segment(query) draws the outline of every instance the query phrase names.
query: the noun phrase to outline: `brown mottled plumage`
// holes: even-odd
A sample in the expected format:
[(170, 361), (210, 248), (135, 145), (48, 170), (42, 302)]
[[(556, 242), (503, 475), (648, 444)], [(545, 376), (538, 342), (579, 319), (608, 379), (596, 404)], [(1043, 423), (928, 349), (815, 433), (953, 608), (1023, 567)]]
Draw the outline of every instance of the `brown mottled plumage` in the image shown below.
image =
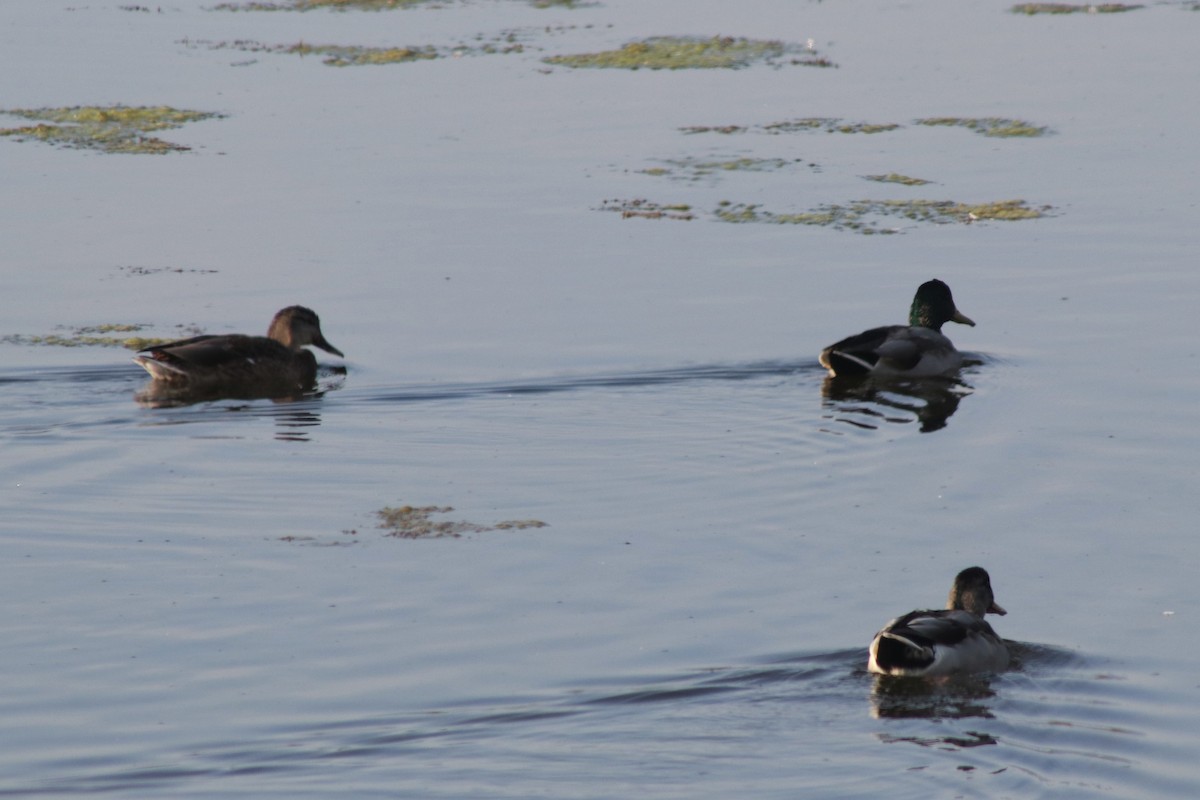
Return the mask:
[(313, 310), (300, 306), (290, 306), (279, 311), (272, 320), (266, 337), (237, 334), (225, 335), (204, 335), (147, 348), (135, 355), (133, 360), (149, 372), (155, 383), (170, 389), (213, 394), (227, 393), (233, 396), (264, 396), (292, 394), (312, 388), (316, 377), (316, 357), (304, 346), (312, 345), (341, 357), (343, 353), (327, 341), (321, 332), (319, 319)]
[(985, 614), (1005, 615), (1006, 611), (995, 602), (988, 572), (981, 567), (969, 567), (956, 576), (944, 610), (918, 610), (892, 620), (876, 635), (869, 648), (868, 670), (873, 673), (901, 676), (940, 676), (978, 672), (998, 672), (1008, 667), (1009, 653), (1004, 642), (984, 619)]

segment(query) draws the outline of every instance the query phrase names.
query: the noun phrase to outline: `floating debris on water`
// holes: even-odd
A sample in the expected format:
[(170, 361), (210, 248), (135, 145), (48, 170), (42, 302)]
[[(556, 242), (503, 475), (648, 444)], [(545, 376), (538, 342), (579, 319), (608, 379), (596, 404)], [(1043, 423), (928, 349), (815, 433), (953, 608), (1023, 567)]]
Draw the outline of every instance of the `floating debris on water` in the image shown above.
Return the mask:
[(686, 134), (716, 133), (721, 134), (736, 134), (754, 132), (773, 134), (820, 131), (828, 133), (859, 134), (874, 134), (892, 131), (903, 127), (895, 123), (848, 122), (839, 118), (810, 117), (783, 121), (761, 125), (686, 126), (678, 129)]
[(693, 220), (695, 216), (691, 206), (687, 204), (658, 204), (645, 199), (619, 200), (603, 200), (600, 210), (619, 212), (623, 218), (665, 219), (687, 221)]
[(980, 118), (945, 117), (917, 119), (916, 124), (927, 126), (940, 126), (963, 127), (985, 136), (1001, 138), (1020, 137), (1030, 138), (1043, 136), (1050, 131), (1046, 126), (1038, 126), (1022, 120), (996, 117)]
[(259, 0), (249, 0), (245, 2), (223, 2), (211, 7), (215, 10), (232, 11), (307, 11), (321, 9), (326, 9), (346, 11), (351, 10), (362, 10), (377, 11), (410, 8), (432, 2), (432, 0), (282, 0), (278, 2), (266, 2)]
[(821, 131), (829, 133), (856, 134), (873, 134), (893, 131), (901, 127), (898, 123), (886, 123), (846, 122), (838, 118), (803, 118), (794, 120), (782, 121), (761, 126), (766, 133), (785, 133), (811, 131)]
[(511, 31), (499, 35), (491, 41), (483, 41), (483, 37), (476, 37), (480, 44), (460, 44), (448, 47), (436, 47), (431, 45), (392, 47), (372, 47), (348, 45), (311, 44), (303, 42), (287, 45), (272, 45), (252, 40), (236, 40), (225, 42), (183, 39), (178, 43), (195, 48), (203, 47), (214, 50), (229, 49), (245, 52), (282, 54), (321, 57), (324, 64), (337, 67), (392, 64), (431, 60), (439, 58), (520, 53), (524, 52), (526, 45), (519, 41), (517, 32)]
[(433, 520), (431, 515), (452, 513), (455, 508), (448, 506), (429, 506), (417, 507), (405, 505), (398, 507), (386, 507), (375, 512), (380, 521), (377, 527), (386, 531), (385, 536), (396, 538), (414, 539), (425, 538), (458, 538), (467, 533), (478, 533), (499, 530), (518, 530), (547, 527), (546, 523), (535, 519), (509, 520), (487, 525), (464, 521), (444, 520)]
[(0, 109), (0, 113), (37, 121), (36, 125), (0, 129), (0, 136), (9, 136), (21, 141), (32, 140), (43, 141), (63, 147), (95, 150), (108, 153), (139, 154), (161, 154), (178, 151), (186, 151), (192, 148), (149, 136), (150, 132), (179, 128), (188, 123), (223, 117), (220, 113), (180, 110), (168, 106), (136, 107), (118, 106), (86, 106), (26, 109)]
[(749, 223), (753, 222), (820, 226), (866, 234), (890, 234), (900, 232), (898, 228), (886, 226), (877, 218), (906, 220), (910, 222), (940, 224), (968, 224), (975, 221), (988, 220), (1016, 221), (1041, 218), (1052, 211), (1051, 206), (1031, 207), (1023, 200), (1010, 200), (973, 204), (950, 201), (918, 200), (858, 200), (843, 204), (824, 204), (808, 211), (796, 213), (782, 213), (765, 210), (756, 204), (735, 204), (724, 200), (714, 213), (718, 220), (734, 223)]
[(143, 276), (166, 273), (179, 274), (216, 274), (220, 270), (212, 269), (184, 268), (178, 267), (147, 267), (127, 265), (116, 268), (127, 276)]
[(908, 186), (920, 186), (929, 184), (931, 181), (919, 178), (904, 175), (892, 172), (886, 174), (862, 176), (867, 180), (884, 183), (893, 183)]
[[(231, 11), (307, 11), (324, 9), (340, 11), (381, 11), (414, 8), (418, 6), (436, 3), (445, 5), (447, 0), (246, 0), (246, 2), (221, 2), (212, 7), (214, 10)], [(527, 0), (528, 4), (536, 8), (559, 8), (570, 9), (590, 6), (597, 4), (589, 0)]]
[(69, 328), (60, 325), (58, 330), (66, 332), (41, 335), (11, 334), (0, 337), (0, 341), (7, 344), (70, 347), (94, 346), (111, 347), (123, 347), (130, 350), (137, 350), (166, 343), (190, 336), (198, 335), (201, 331), (193, 326), (178, 326), (182, 332), (172, 337), (151, 337), (126, 335), (139, 332), (151, 326), (143, 324), (127, 324), (121, 323)]
[[(665, 159), (660, 162), (668, 166), (647, 168), (638, 172), (654, 176), (662, 176), (685, 180), (695, 180), (726, 172), (761, 172), (781, 170), (793, 166), (806, 164), (804, 159), (765, 158), (741, 157), (726, 159), (707, 160), (691, 157), (675, 159)], [(808, 168), (817, 169), (817, 164), (807, 163)]]
[(1057, 3), (1024, 3), (1015, 5), (1010, 10), (1014, 13), (1027, 15), (1046, 14), (1062, 14), (1085, 13), (1093, 14), (1106, 13), (1119, 13), (1144, 8), (1144, 5), (1115, 3), (1081, 5)]
[[(741, 68), (757, 62), (779, 65), (786, 54), (799, 49), (776, 40), (759, 40), (719, 36), (708, 38), (662, 36), (631, 42), (616, 50), (545, 57), (543, 61), (550, 64), (576, 68), (610, 68), (636, 70)], [(797, 60), (792, 60), (794, 64), (813, 65)]]

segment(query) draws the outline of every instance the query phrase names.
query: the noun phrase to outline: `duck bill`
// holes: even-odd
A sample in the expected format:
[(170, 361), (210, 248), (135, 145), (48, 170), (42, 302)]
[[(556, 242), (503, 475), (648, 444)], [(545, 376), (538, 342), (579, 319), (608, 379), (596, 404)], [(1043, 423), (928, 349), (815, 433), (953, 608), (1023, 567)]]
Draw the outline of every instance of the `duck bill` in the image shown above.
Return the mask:
[(1001, 615), (1005, 615), (1007, 614), (1006, 610), (993, 601), (989, 607), (987, 608), (986, 613)]
[(313, 345), (327, 352), (338, 356), (344, 358), (344, 354), (338, 349), (328, 342), (323, 336), (319, 336), (316, 340), (312, 342)]
[(975, 326), (974, 321), (956, 309), (951, 319), (952, 321), (970, 326)]

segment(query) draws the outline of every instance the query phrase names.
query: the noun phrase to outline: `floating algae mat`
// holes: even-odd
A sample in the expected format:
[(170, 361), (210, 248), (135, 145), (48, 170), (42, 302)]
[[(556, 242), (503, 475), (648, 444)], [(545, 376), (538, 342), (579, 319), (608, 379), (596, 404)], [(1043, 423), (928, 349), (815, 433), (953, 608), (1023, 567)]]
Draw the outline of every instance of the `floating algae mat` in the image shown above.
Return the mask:
[(535, 519), (511, 520), (485, 525), (467, 521), (441, 520), (430, 519), (435, 514), (446, 514), (455, 510), (449, 506), (432, 506), (416, 507), (405, 505), (397, 507), (386, 507), (375, 512), (379, 522), (377, 527), (386, 531), (385, 535), (394, 538), (459, 538), (465, 533), (477, 533), (498, 530), (517, 530), (546, 527), (546, 523)]
[(8, 344), (71, 347), (93, 346), (122, 347), (132, 350), (138, 350), (167, 343), (186, 336), (197, 335), (200, 331), (190, 326), (181, 328), (181, 334), (170, 338), (148, 337), (134, 335), (150, 326), (142, 324), (103, 324), (101, 325), (59, 329), (64, 332), (45, 335), (30, 335), (14, 334), (0, 337), (0, 341)]
[(891, 183), (909, 186), (920, 186), (929, 184), (930, 181), (923, 179), (904, 175), (896, 173), (886, 173), (888, 174), (867, 175), (862, 177), (868, 180), (883, 183)]
[[(708, 160), (690, 157), (675, 159), (665, 159), (660, 162), (666, 166), (639, 170), (643, 174), (687, 180), (697, 180), (717, 174), (733, 172), (763, 172), (780, 170), (805, 163), (803, 159), (741, 157), (726, 159)], [(809, 167), (816, 170), (816, 165), (809, 163)]]
[[(779, 64), (784, 56), (795, 49), (782, 42), (718, 36), (709, 38), (663, 36), (631, 42), (616, 50), (546, 57), (543, 61), (550, 64), (580, 68), (611, 68), (635, 70), (741, 68), (756, 62)], [(802, 59), (792, 63), (810, 63)]]
[[(432, 0), (282, 0), (278, 2), (271, 2), (259, 0), (247, 0), (247, 2), (222, 2), (212, 7), (216, 10), (235, 11), (305, 11), (327, 9), (348, 11), (353, 10), (380, 11), (410, 8), (435, 2)], [(539, 8), (574, 8), (591, 4), (580, 0), (529, 0), (529, 4)]]
[(858, 134), (873, 134), (893, 131), (903, 126), (895, 123), (883, 123), (849, 122), (839, 118), (810, 117), (783, 121), (762, 125), (749, 126), (739, 125), (707, 126), (688, 126), (678, 129), (687, 134), (717, 133), (726, 135), (753, 132), (775, 134), (819, 131), (829, 133)]
[(517, 40), (517, 32), (509, 32), (501, 35), (492, 41), (482, 41), (477, 45), (461, 45), (445, 48), (437, 48), (431, 45), (398, 47), (371, 47), (347, 45), (317, 45), (302, 42), (290, 45), (270, 45), (251, 40), (238, 40), (223, 42), (184, 39), (179, 42), (190, 47), (205, 47), (216, 50), (231, 49), (246, 52), (261, 52), (320, 57), (324, 64), (336, 67), (392, 64), (428, 60), (452, 56), (506, 54), (523, 52), (526, 47)]
[(690, 205), (681, 203), (675, 204), (659, 204), (643, 198), (627, 200), (604, 200), (599, 210), (619, 212), (623, 218), (667, 219), (681, 221), (692, 221), (696, 215)]
[(938, 117), (915, 120), (918, 125), (933, 126), (963, 127), (988, 137), (1006, 138), (1017, 137), (1033, 138), (1043, 136), (1049, 131), (1046, 126), (1038, 126), (1022, 120), (994, 117), (980, 118)]
[(81, 106), (79, 107), (0, 110), (1, 113), (36, 121), (35, 125), (0, 129), (0, 136), (8, 136), (21, 140), (39, 140), (64, 147), (96, 150), (109, 153), (158, 154), (191, 149), (150, 135), (154, 132), (181, 127), (188, 123), (224, 116), (216, 113), (180, 110), (166, 106), (144, 107), (110, 106)]
[(1043, 14), (1102, 13), (1119, 13), (1143, 8), (1145, 6), (1114, 3), (1091, 5), (1080, 5), (1056, 3), (1026, 3), (1013, 6), (1011, 10), (1014, 13), (1029, 15)]
[(1050, 207), (1033, 208), (1022, 200), (1009, 200), (977, 204), (970, 204), (952, 201), (912, 200), (859, 200), (843, 204), (825, 204), (808, 211), (796, 213), (778, 213), (765, 210), (755, 204), (737, 204), (723, 202), (715, 212), (717, 218), (726, 222), (813, 225), (866, 234), (886, 234), (900, 232), (896, 227), (885, 227), (884, 221), (893, 220), (937, 224), (968, 223), (980, 220), (994, 220), (1015, 221), (1041, 218), (1050, 211)]
[(262, 2), (250, 0), (246, 2), (223, 2), (212, 7), (216, 10), (239, 11), (306, 11), (320, 9), (347, 10), (386, 10), (407, 8), (425, 4), (432, 0), (285, 0), (281, 2)]

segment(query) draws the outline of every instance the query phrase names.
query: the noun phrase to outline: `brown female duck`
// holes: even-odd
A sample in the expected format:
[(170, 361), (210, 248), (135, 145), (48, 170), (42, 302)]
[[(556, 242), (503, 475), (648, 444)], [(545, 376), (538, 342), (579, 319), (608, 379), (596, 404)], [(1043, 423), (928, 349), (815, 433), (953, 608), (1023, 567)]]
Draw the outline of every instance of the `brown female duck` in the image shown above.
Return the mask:
[(155, 382), (173, 390), (196, 392), (262, 395), (297, 393), (311, 388), (315, 382), (317, 366), (315, 355), (304, 347), (312, 345), (332, 354), (344, 357), (342, 352), (328, 342), (321, 332), (319, 318), (311, 309), (298, 305), (284, 308), (274, 316), (266, 337), (237, 334), (223, 335), (204, 335), (147, 348), (135, 355), (133, 360), (148, 371)]

